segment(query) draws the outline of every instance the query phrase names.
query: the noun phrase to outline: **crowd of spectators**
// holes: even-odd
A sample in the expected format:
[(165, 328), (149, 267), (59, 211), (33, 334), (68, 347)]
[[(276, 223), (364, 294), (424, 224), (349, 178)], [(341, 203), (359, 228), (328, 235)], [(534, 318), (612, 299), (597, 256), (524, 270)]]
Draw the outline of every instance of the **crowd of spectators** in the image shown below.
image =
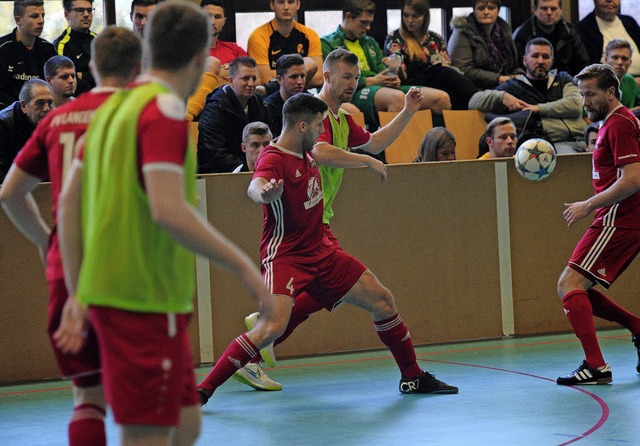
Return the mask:
[[(317, 92), (324, 82), (323, 59), (335, 48), (345, 48), (359, 57), (360, 76), (354, 91), (345, 91), (350, 98), (341, 106), (346, 113), (362, 112), (368, 130), (375, 131), (379, 126), (378, 112), (398, 112), (403, 109), (405, 95), (413, 85), (421, 90), (421, 109), (431, 109), (435, 126), (416, 150), (416, 161), (455, 160), (455, 137), (443, 126), (442, 111), (474, 109), (482, 111), (487, 122), (503, 117), (511, 118), (517, 136), (542, 136), (554, 144), (560, 154), (589, 150), (588, 125), (572, 76), (591, 63), (607, 63), (613, 67), (621, 84), (622, 104), (640, 116), (640, 57), (634, 57), (640, 48), (640, 27), (635, 18), (620, 13), (622, 0), (594, 0), (594, 10), (576, 24), (563, 18), (563, 0), (533, 0), (532, 15), (514, 30), (500, 15), (501, 0), (470, 0), (471, 14), (451, 19), (451, 36), (447, 39), (430, 29), (431, 20), (429, 0), (405, 0), (402, 5), (400, 24), (387, 35), (383, 45), (368, 33), (375, 19), (376, 3), (372, 0), (345, 0), (342, 4), (342, 19), (334, 32), (324, 36), (296, 21), (302, 0), (268, 0), (275, 17), (251, 32), (247, 50), (231, 41), (221, 39), (230, 12), (228, 0), (202, 0), (200, 5), (210, 18), (212, 32), (208, 66), (195, 93), (188, 100), (187, 120), (197, 121), (199, 173), (212, 173), (250, 170), (243, 130), (249, 123), (262, 122), (269, 128), (269, 137), (279, 137), (283, 103), (299, 91)], [(94, 11), (93, 0), (61, 0), (67, 26), (51, 44), (40, 37), (46, 20), (43, 0), (14, 0), (15, 29), (0, 38), (0, 107), (2, 142), (26, 131), (34, 125), (30, 91), (20, 92), (25, 83), (33, 79), (45, 80), (52, 102), (45, 100), (38, 113), (62, 104), (96, 86), (88, 66), (94, 34), (91, 30)], [(159, 0), (132, 0), (130, 14), (133, 31), (143, 38), (147, 19)], [(0, 179), (5, 173), (17, 149), (14, 142), (0, 146)], [(493, 135), (481, 137), (479, 154), (484, 146), (496, 153)], [(7, 122), (21, 123), (19, 131), (7, 128)]]

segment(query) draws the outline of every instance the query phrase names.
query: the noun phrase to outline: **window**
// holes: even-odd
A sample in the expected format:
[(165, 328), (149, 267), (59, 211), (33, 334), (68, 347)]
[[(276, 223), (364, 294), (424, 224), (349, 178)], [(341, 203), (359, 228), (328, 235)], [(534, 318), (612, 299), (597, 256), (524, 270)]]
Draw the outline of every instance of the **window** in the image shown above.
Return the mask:
[(246, 50), (250, 34), (258, 27), (268, 22), (274, 18), (274, 13), (270, 11), (268, 12), (235, 13), (236, 29), (236, 43), (241, 47)]
[(342, 11), (338, 10), (330, 11), (324, 10), (322, 11), (305, 11), (305, 25), (310, 27), (318, 33), (320, 37), (327, 35), (336, 31), (337, 27), (342, 21)]

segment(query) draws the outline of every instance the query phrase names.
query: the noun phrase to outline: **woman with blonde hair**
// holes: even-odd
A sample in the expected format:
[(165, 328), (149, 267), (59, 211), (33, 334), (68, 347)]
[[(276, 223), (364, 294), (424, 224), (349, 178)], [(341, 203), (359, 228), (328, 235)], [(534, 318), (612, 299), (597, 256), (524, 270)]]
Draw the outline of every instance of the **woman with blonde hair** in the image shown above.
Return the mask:
[(438, 161), (452, 161), (456, 159), (455, 151), (456, 145), (456, 141), (454, 135), (447, 129), (443, 127), (435, 127), (426, 133), (419, 148), (418, 155), (414, 163)]

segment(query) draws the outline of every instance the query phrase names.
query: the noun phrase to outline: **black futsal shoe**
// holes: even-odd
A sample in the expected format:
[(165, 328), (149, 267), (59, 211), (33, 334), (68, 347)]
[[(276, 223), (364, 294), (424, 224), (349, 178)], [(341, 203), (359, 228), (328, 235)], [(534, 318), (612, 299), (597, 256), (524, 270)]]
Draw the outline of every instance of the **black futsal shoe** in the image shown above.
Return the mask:
[(608, 384), (612, 382), (612, 372), (609, 364), (606, 364), (602, 370), (595, 369), (588, 366), (585, 359), (578, 368), (566, 376), (557, 378), (557, 385), (595, 385)]
[(638, 358), (638, 361), (636, 367), (637, 372), (640, 373), (640, 337), (634, 336), (632, 336), (632, 341), (636, 350)]
[(403, 378), (400, 380), (399, 389), (400, 393), (407, 394), (456, 394), (459, 390), (457, 387), (449, 385), (435, 378), (435, 376), (423, 370), (423, 375), (415, 379), (409, 379)]

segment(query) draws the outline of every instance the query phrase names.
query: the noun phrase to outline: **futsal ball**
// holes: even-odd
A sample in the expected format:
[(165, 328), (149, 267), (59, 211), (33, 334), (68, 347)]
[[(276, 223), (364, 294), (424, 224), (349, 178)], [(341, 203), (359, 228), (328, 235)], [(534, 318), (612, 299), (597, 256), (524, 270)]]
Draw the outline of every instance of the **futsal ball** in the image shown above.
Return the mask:
[(556, 164), (556, 159), (555, 150), (551, 143), (543, 139), (534, 138), (526, 141), (519, 146), (515, 154), (514, 158), (516, 170), (523, 178), (533, 181), (540, 181), (548, 177), (554, 171)]

